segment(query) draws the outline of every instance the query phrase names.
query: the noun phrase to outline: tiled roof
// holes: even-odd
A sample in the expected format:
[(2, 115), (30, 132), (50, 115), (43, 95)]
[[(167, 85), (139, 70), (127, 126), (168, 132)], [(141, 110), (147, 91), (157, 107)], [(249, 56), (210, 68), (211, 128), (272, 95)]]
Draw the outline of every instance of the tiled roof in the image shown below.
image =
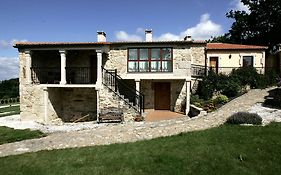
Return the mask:
[(142, 41), (118, 41), (116, 42), (19, 42), (15, 43), (13, 47), (18, 48), (37, 47), (47, 47), (72, 46), (87, 46), (110, 45), (119, 44), (117, 45), (125, 44), (123, 45), (134, 44), (206, 44), (206, 42), (204, 41), (154, 41), (150, 42)]
[(235, 44), (221, 43), (207, 43), (207, 49), (210, 50), (233, 50), (231, 49), (242, 50), (246, 49), (255, 50), (264, 50), (268, 48), (265, 46), (248, 45)]
[(13, 47), (18, 48), (26, 46), (59, 46), (76, 45), (103, 45), (110, 44), (110, 42), (16, 42)]

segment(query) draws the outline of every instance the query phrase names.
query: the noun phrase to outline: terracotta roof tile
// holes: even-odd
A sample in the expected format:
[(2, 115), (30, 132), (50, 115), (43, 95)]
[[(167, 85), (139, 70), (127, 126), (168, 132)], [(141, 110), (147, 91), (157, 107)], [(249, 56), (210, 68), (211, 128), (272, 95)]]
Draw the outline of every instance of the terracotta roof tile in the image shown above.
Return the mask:
[(269, 47), (264, 46), (248, 45), (235, 44), (221, 43), (207, 43), (207, 49), (210, 50), (230, 50), (234, 49), (239, 50), (247, 49), (256, 50), (264, 50), (268, 48)]
[(15, 43), (13, 47), (18, 48), (38, 47), (45, 47), (50, 46), (54, 47), (59, 46), (86, 46), (101, 45), (124, 44), (128, 45), (129, 44), (206, 44), (206, 42), (204, 41), (154, 41), (150, 42), (142, 41), (118, 41), (116, 42), (19, 42)]

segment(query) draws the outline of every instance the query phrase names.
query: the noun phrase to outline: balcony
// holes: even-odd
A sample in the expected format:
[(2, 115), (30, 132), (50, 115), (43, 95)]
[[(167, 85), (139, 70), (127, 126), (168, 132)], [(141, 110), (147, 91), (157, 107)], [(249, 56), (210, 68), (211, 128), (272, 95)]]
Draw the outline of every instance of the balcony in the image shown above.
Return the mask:
[[(66, 67), (66, 78), (67, 84), (95, 84), (97, 79), (96, 72), (96, 70), (90, 67)], [(32, 78), (32, 82), (35, 84), (59, 84), (61, 79), (61, 72), (60, 68), (56, 67), (32, 67), (31, 70)]]
[[(222, 73), (223, 74), (229, 74), (234, 70), (243, 67), (206, 67), (202, 65), (196, 65), (192, 64), (191, 67), (191, 73), (192, 77), (202, 77), (206, 75), (209, 71), (213, 71), (218, 74)], [(276, 69), (272, 67), (254, 67), (260, 75), (261, 74), (267, 73), (274, 70), (276, 71)]]
[(203, 65), (196, 65), (192, 64), (191, 67), (191, 76), (194, 77), (204, 77), (202, 76), (206, 75), (206, 69), (208, 68)]

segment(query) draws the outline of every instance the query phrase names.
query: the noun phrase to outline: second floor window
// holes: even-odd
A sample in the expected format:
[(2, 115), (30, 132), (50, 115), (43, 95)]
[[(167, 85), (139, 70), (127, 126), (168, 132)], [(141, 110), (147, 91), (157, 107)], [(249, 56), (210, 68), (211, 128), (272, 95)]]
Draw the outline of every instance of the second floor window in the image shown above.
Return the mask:
[(132, 49), (128, 49), (128, 72), (172, 72), (172, 48), (130, 48)]

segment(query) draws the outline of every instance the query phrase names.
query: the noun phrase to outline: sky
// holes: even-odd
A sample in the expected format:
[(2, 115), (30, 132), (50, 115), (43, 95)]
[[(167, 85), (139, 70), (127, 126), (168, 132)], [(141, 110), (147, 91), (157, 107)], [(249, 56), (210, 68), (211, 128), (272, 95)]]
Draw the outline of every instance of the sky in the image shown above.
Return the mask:
[(105, 0), (101, 1), (89, 0), (0, 0), (0, 80), (3, 80), (18, 77), (19, 65), (17, 49), (12, 47), (14, 43), (19, 41), (40, 42), (96, 42), (96, 31), (104, 31), (107, 35), (107, 41), (120, 41), (145, 40), (144, 29), (153, 29), (153, 40), (182, 40), (186, 35), (191, 35), (193, 39), (198, 40), (210, 39), (211, 36), (217, 36), (226, 33), (230, 28), (233, 20), (226, 18), (226, 13), (232, 10), (248, 10), (239, 0), (145, 0), (138, 1), (134, 0)]

